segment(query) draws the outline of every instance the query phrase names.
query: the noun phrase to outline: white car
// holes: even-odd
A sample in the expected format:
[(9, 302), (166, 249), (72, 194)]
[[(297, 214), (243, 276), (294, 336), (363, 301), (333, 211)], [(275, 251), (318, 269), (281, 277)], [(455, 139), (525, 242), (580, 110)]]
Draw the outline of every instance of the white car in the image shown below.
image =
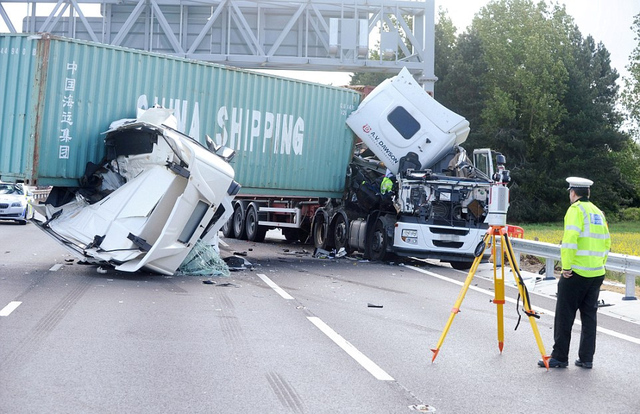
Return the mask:
[(12, 220), (24, 225), (29, 219), (33, 218), (34, 212), (32, 205), (32, 200), (29, 189), (20, 183), (0, 183), (0, 220)]

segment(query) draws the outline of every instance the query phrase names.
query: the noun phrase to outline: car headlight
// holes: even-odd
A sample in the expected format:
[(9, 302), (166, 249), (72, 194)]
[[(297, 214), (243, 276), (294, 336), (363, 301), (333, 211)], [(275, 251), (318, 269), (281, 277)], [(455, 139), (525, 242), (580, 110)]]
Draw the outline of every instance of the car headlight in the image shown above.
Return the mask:
[(13, 202), (11, 205), (11, 207), (22, 207), (23, 205), (24, 204), (20, 201), (16, 202)]

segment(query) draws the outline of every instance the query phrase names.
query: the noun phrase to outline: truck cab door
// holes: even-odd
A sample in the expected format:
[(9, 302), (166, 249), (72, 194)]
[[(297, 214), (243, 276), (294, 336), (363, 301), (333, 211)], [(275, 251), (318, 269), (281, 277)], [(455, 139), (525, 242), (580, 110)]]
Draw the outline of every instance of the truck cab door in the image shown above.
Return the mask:
[(489, 178), (493, 178), (494, 170), (491, 151), (489, 148), (483, 148), (474, 150), (473, 155), (473, 161), (475, 168), (479, 170), (483, 173)]

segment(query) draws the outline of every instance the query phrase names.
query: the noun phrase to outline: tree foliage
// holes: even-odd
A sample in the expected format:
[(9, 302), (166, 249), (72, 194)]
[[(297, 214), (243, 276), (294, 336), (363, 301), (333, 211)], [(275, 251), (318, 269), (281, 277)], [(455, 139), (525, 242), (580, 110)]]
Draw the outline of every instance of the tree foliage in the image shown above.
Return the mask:
[(629, 136), (620, 132), (622, 118), (616, 107), (618, 74), (611, 66), (609, 53), (602, 43), (596, 44), (592, 37), (583, 38), (572, 17), (567, 14), (564, 7), (528, 0), (492, 0), (477, 13), (470, 27), (452, 40), (450, 21), (441, 11), (436, 29), (436, 53), (438, 83), (436, 98), (446, 106), (466, 117), (470, 122), (472, 130), (467, 142), (468, 149), (489, 147), (506, 155), (513, 180), (511, 199), (510, 219), (515, 222), (561, 220), (568, 203), (565, 178), (569, 176), (583, 176), (593, 180), (592, 197), (604, 211), (616, 212), (622, 207), (638, 203), (638, 180), (628, 176), (635, 166), (623, 158), (638, 153)]
[(636, 137), (640, 140), (640, 131), (637, 130), (640, 124), (640, 14), (634, 16), (634, 21), (631, 29), (634, 33), (637, 44), (629, 57), (629, 62), (626, 67), (630, 76), (624, 79), (625, 88), (622, 97), (623, 103), (628, 112), (631, 123), (635, 128)]

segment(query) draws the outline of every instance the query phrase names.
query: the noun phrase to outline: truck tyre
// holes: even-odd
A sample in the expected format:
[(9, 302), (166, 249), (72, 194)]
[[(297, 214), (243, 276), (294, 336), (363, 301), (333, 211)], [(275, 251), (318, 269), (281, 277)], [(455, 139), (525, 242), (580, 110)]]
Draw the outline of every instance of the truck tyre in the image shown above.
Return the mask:
[(474, 262), (456, 261), (451, 261), (448, 263), (450, 263), (453, 269), (464, 271), (468, 270), (472, 267), (473, 263)]
[(245, 206), (241, 203), (237, 203), (234, 209), (233, 220), (233, 232), (235, 239), (246, 240), (245, 211)]
[(384, 260), (387, 254), (387, 237), (383, 222), (381, 220), (377, 220), (374, 228), (369, 237), (367, 241), (367, 246), (368, 254), (370, 259), (376, 261), (380, 261)]
[(267, 228), (258, 224), (259, 219), (257, 207), (253, 204), (249, 206), (246, 216), (246, 236), (249, 241), (262, 242), (264, 241), (267, 229)]
[(325, 249), (325, 251), (328, 247), (328, 225), (325, 213), (321, 212), (315, 216), (312, 232), (313, 241), (316, 248)]
[(333, 236), (334, 244), (337, 251), (343, 248), (349, 253), (351, 253), (349, 246), (349, 225), (348, 220), (344, 214), (338, 213), (336, 216), (333, 227)]
[(234, 237), (233, 232), (233, 224), (234, 214), (231, 215), (231, 216), (225, 223), (222, 227), (221, 230), (223, 234), (223, 237), (228, 238), (232, 238)]

